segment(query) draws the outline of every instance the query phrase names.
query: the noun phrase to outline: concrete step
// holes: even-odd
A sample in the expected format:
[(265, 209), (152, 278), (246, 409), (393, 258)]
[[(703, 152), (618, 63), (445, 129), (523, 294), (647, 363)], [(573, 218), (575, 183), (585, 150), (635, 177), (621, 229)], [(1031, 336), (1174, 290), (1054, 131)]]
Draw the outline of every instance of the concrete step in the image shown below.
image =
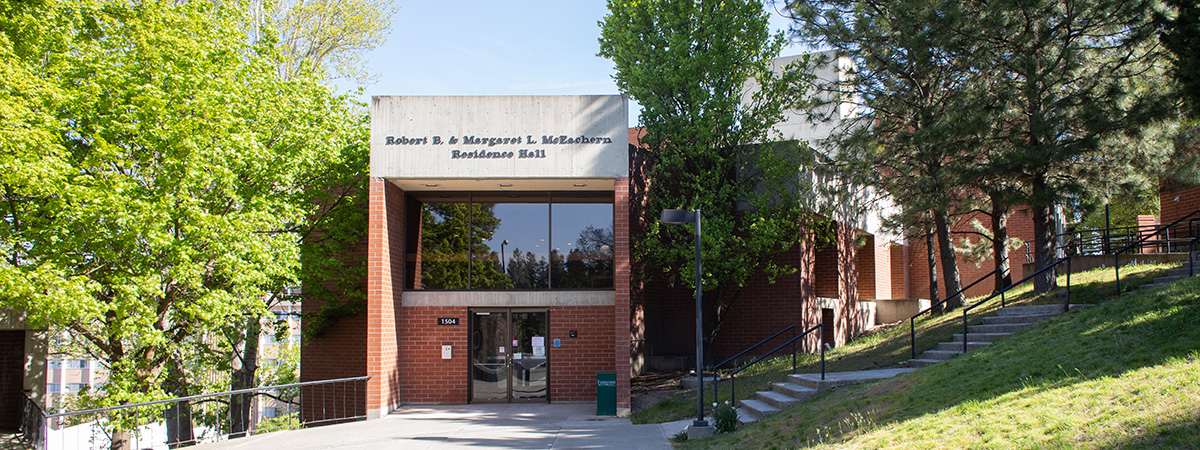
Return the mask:
[(747, 413), (757, 419), (762, 419), (769, 415), (779, 411), (780, 410), (760, 400), (752, 399), (746, 399), (744, 400), (739, 400), (737, 405), (741, 408), (744, 408)]
[(1168, 286), (1172, 283), (1151, 283), (1149, 284), (1145, 284), (1138, 287), (1138, 291), (1150, 290)]
[(758, 391), (756, 394), (756, 399), (768, 404), (778, 409), (784, 409), (792, 406), (800, 402), (800, 400), (782, 393), (774, 391)]
[(803, 386), (795, 383), (787, 382), (779, 382), (771, 384), (773, 390), (799, 400), (805, 400), (813, 396), (817, 393), (816, 389)]
[(893, 369), (880, 369), (846, 372), (827, 372), (825, 380), (821, 380), (821, 375), (817, 373), (805, 374), (791, 374), (787, 376), (787, 381), (796, 384), (818, 390), (870, 382), (890, 378), (914, 370), (910, 368), (897, 368)]
[(745, 408), (738, 407), (734, 409), (737, 411), (738, 421), (740, 424), (744, 425), (756, 422), (758, 419), (749, 413)]
[(926, 351), (921, 354), (922, 359), (947, 360), (954, 356), (962, 353), (961, 348), (957, 351), (951, 350), (930, 350)]
[(1031, 325), (1026, 323), (1011, 324), (996, 324), (974, 325), (969, 326), (968, 330), (970, 334), (981, 333), (1013, 333)]
[[(1188, 274), (1190, 273), (1187, 264), (1184, 264), (1184, 266), (1180, 268), (1172, 269), (1167, 272), (1167, 276), (1182, 276), (1186, 277), (1191, 275)], [(1200, 267), (1197, 267), (1197, 274), (1200, 274)]]
[(1154, 280), (1153, 284), (1167, 284), (1182, 280), (1189, 277), (1185, 274), (1186, 275), (1170, 276), (1158, 277)]
[[(938, 344), (937, 350), (941, 350), (952, 351), (957, 350), (961, 352), (963, 345), (961, 339), (956, 342), (943, 342)], [(990, 342), (979, 342), (974, 340), (967, 343), (968, 351), (972, 351), (977, 350), (990, 344)]]
[(1014, 315), (992, 316), (987, 316), (983, 318), (983, 324), (1011, 324), (1015, 323), (1028, 324), (1037, 323), (1057, 316), (1060, 313), (1055, 313), (1053, 314)]
[(909, 367), (918, 368), (927, 366), (942, 362), (943, 360), (918, 358), (914, 359), (907, 360)]
[(1057, 314), (1062, 312), (1062, 305), (1052, 305), (1037, 305), (1021, 306), (1005, 307), (997, 311), (997, 315), (1004, 316), (1042, 315), (1045, 314)]
[[(974, 342), (993, 342), (1003, 337), (1011, 335), (1011, 333), (970, 333), (969, 336), (970, 340)], [(960, 333), (954, 335), (954, 340), (958, 342), (960, 346), (963, 339), (963, 335)]]

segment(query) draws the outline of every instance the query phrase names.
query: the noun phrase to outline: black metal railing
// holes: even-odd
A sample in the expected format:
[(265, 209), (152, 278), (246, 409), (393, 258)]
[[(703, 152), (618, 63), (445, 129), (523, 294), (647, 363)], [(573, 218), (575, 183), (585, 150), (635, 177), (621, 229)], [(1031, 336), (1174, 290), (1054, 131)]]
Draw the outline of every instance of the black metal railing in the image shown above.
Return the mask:
[[(970, 284), (947, 297), (939, 301), (911, 316), (909, 320), (910, 326), (910, 349), (912, 358), (916, 359), (915, 344), (915, 319), (920, 316), (927, 313), (931, 313), (939, 306), (944, 304), (950, 300), (959, 296), (979, 283), (997, 274), (1000, 268), (997, 268), (976, 280)], [(964, 302), (965, 304), (965, 295)]]
[[(1171, 225), (1153, 224), (1130, 226), (1074, 230), (1056, 234), (1053, 239), (1056, 254), (1068, 254), (1092, 256), (1101, 256), (1112, 255), (1115, 249), (1120, 249), (1138, 243), (1137, 248), (1148, 249), (1153, 253), (1173, 253), (1187, 247), (1192, 238), (1196, 236), (1195, 230), (1181, 223), (1177, 222)], [(1036, 260), (1031, 243), (1027, 242), (1025, 246), (1025, 263), (1031, 263)]]
[[(1122, 293), (1121, 283), (1119, 270), (1120, 268), (1119, 258), (1120, 254), (1135, 248), (1144, 247), (1151, 237), (1157, 236), (1160, 232), (1164, 232), (1181, 224), (1185, 220), (1189, 220), (1188, 225), (1189, 241), (1194, 239), (1197, 235), (1193, 226), (1196, 217), (1200, 215), (1200, 210), (1196, 210), (1182, 217), (1167, 225), (1163, 225), (1153, 229), (1151, 233), (1147, 233), (1133, 243), (1126, 246), (1113, 253), (1117, 293), (1118, 295)], [(1189, 261), (1192, 256), (1189, 255)], [(1149, 245), (1156, 245), (1152, 243)]]
[[(753, 360), (732, 371), (728, 376), (730, 387), (730, 402), (736, 402), (736, 375), (741, 372), (776, 353), (780, 350), (788, 346), (792, 346), (792, 357), (793, 361), (792, 372), (794, 374), (796, 370), (795, 360), (796, 356), (796, 348), (795, 343), (800, 339), (804, 338), (810, 333), (817, 330), (823, 330), (823, 323), (819, 323), (799, 334), (793, 336), (788, 340), (771, 350), (757, 357)], [(825, 354), (826, 344), (824, 341), (824, 334), (822, 331), (820, 346), (821, 374), (821, 379), (824, 380), (826, 372), (825, 361)], [(719, 397), (716, 396), (719, 381), (714, 381), (714, 400)], [(772, 338), (788, 330), (784, 329)], [(761, 342), (755, 346), (763, 344)], [(744, 350), (743, 352), (739, 354), (745, 354)], [(726, 359), (726, 363), (730, 361)]]
[(1195, 264), (1194, 257), (1196, 253), (1196, 249), (1200, 240), (1200, 225), (1200, 218), (1192, 218), (1189, 222), (1189, 231), (1193, 237), (1189, 244), (1188, 262), (1189, 268), (1189, 277), (1195, 276)]
[(45, 449), (45, 413), (41, 406), (26, 393), (23, 392), (21, 397), (22, 411), (21, 422), (19, 426), (19, 432), (23, 440), (27, 443), (33, 445), (36, 449), (41, 450)]
[[(296, 429), (315, 425), (364, 420), (366, 383), (370, 376), (364, 376), (268, 386), (77, 411), (47, 414), (31, 399), (26, 398), (21, 436), (36, 450), (75, 448), (110, 448), (123, 439), (125, 448), (173, 448), (274, 431)], [(263, 408), (277, 408), (275, 417), (265, 417)], [(247, 418), (233, 410), (239, 405), (244, 406), (243, 412), (250, 411)]]
[[(736, 360), (785, 333), (791, 331), (791, 337), (794, 338), (796, 326), (791, 325), (748, 347), (740, 352), (713, 366), (709, 369), (715, 374), (717, 370)], [(796, 367), (796, 360), (795, 355), (796, 351), (794, 339), (793, 341), (792, 356), (792, 373), (795, 373)], [(713, 387), (713, 396), (714, 402), (718, 397), (718, 385), (714, 380)]]
[(1071, 266), (1072, 254), (1055, 261), (1032, 274), (1013, 284), (971, 305), (964, 305), (963, 310), (963, 354), (967, 353), (969, 340), (968, 335), (969, 331), (968, 326), (968, 313), (973, 309), (982, 305), (992, 299), (998, 296), (1003, 296), (1007, 291), (1036, 278), (1044, 273), (1053, 269), (1060, 264), (1065, 262), (1067, 265), (1066, 278), (1066, 291), (1065, 302), (1063, 308), (1064, 312), (1068, 311), (1070, 307), (1071, 277)]

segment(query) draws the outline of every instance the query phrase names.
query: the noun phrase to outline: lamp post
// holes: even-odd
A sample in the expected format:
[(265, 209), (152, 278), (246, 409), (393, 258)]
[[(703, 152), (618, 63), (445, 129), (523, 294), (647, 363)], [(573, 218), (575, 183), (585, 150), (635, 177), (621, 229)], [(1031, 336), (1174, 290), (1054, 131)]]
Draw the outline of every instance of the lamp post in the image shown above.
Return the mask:
[(709, 427), (708, 423), (704, 419), (703, 356), (702, 287), (701, 231), (701, 211), (697, 209), (693, 211), (670, 209), (664, 209), (661, 215), (661, 222), (668, 224), (683, 224), (692, 223), (694, 227), (695, 253), (695, 293), (696, 337), (696, 372), (698, 384), (697, 393), (698, 402), (697, 419), (693, 422), (692, 427)]
[(504, 247), (509, 243), (505, 238), (501, 244), (500, 260), (502, 267), (502, 272), (507, 276), (505, 265), (505, 261), (506, 257)]

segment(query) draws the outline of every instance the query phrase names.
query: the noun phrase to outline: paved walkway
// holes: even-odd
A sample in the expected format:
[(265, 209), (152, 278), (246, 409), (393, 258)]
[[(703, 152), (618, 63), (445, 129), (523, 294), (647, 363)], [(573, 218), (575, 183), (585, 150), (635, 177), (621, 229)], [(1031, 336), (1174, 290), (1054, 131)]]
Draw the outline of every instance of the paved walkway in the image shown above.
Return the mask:
[(380, 419), (301, 430), (271, 433), (194, 447), (206, 450), (231, 449), (285, 449), (292, 450), (336, 448), (343, 449), (457, 449), (671, 449), (668, 439), (686, 428), (690, 420), (661, 424), (633, 425), (629, 419), (595, 415), (596, 404), (476, 404), (472, 405), (408, 406)]

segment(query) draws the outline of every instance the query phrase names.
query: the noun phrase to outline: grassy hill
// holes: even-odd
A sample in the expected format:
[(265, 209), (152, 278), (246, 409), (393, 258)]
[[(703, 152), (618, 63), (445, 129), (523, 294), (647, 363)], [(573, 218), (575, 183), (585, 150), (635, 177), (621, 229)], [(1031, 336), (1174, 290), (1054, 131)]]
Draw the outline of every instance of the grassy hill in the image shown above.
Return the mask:
[[(846, 345), (827, 352), (827, 370), (831, 372), (864, 370), (905, 366), (911, 355), (908, 323), (884, 329), (867, 336), (858, 337)], [(783, 381), (791, 369), (791, 357), (784, 350), (777, 359), (764, 361), (737, 375), (737, 391), (739, 399), (752, 398), (757, 390), (770, 390), (769, 382)], [(1098, 303), (1115, 295), (1114, 275), (1111, 267), (1075, 274), (1071, 278), (1073, 303)], [(948, 314), (936, 317), (926, 314), (915, 322), (916, 353), (936, 347), (937, 343), (951, 340), (953, 334), (961, 332), (961, 314)], [(644, 411), (637, 412), (633, 417), (634, 423), (656, 423), (684, 419), (695, 415), (696, 402), (694, 392), (689, 390), (667, 399)], [(1136, 264), (1122, 267), (1122, 285), (1127, 288), (1151, 282), (1179, 264)], [(1013, 289), (1006, 297), (1009, 305), (1060, 303), (1064, 300), (1056, 295), (1033, 295), (1030, 282)], [(816, 354), (799, 354), (797, 368), (797, 373), (815, 373), (820, 371), (820, 360)], [(1000, 301), (995, 299), (971, 312), (972, 323), (979, 323), (981, 317), (991, 314), (1000, 307)], [(729, 381), (722, 381), (719, 391), (719, 401), (729, 401)], [(706, 403), (713, 402), (711, 386), (706, 386)], [(1066, 286), (1066, 275), (1059, 275), (1058, 286)], [(778, 339), (762, 349), (772, 348), (786, 339)], [(728, 374), (734, 367), (727, 367), (721, 373)], [(974, 297), (971, 302), (983, 299)]]
[(894, 379), (870, 385), (836, 389), (728, 435), (684, 443), (681, 448), (1174, 448), (1200, 448), (1200, 277), (1161, 289), (1116, 298), (1026, 329), (981, 350)]

